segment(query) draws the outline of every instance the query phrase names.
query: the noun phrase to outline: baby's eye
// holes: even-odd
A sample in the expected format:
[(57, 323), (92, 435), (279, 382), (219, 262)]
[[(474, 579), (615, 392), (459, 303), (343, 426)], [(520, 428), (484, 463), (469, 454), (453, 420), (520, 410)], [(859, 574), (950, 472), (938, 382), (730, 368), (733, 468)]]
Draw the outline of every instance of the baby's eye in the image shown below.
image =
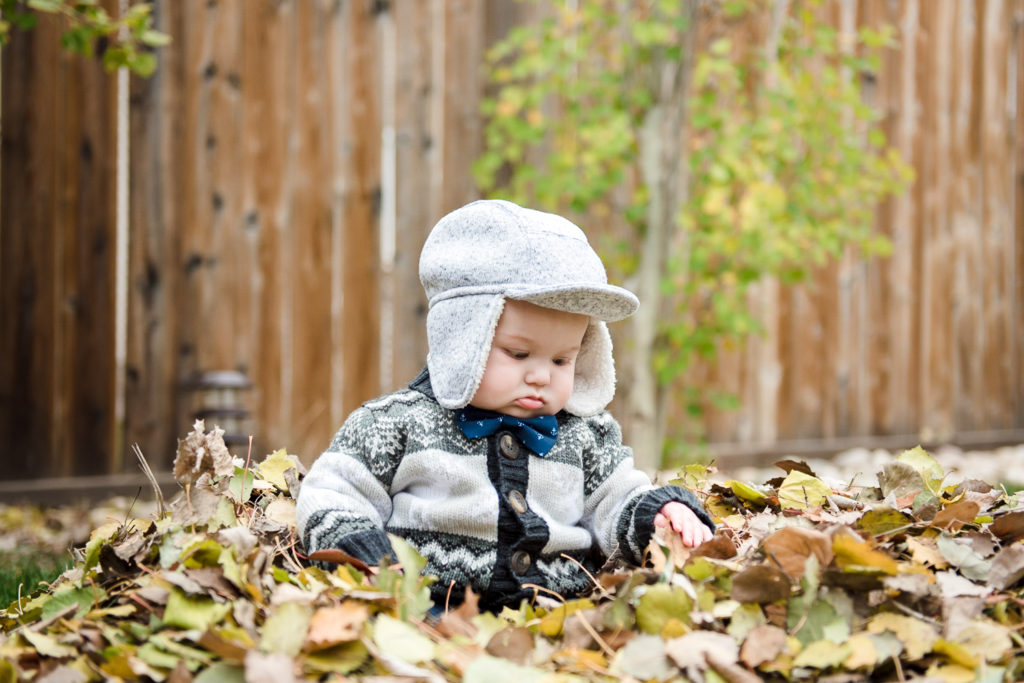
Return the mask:
[(506, 353), (513, 358), (518, 360), (522, 360), (527, 358), (529, 354), (527, 352), (510, 349), (505, 349)]
[(568, 364), (572, 361), (567, 358), (557, 358), (553, 361), (556, 366), (563, 366)]

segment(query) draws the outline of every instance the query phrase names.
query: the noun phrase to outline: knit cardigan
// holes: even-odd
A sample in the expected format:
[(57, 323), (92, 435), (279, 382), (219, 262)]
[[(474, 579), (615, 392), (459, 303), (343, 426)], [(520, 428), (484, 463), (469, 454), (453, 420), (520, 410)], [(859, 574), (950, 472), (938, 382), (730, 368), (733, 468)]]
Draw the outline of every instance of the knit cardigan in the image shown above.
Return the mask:
[(441, 407), (434, 398), (426, 370), (407, 388), (368, 402), (351, 414), (302, 483), (297, 506), (298, 529), (307, 553), (336, 548), (372, 565), (393, 554), (387, 532), (405, 538), (427, 561), (424, 573), (440, 578), (431, 588), (434, 603), (456, 605), (462, 601), (466, 585), (481, 597), (481, 607), (493, 610), (534, 596), (533, 584), (572, 598), (592, 584), (582, 566), (593, 572), (598, 560), (593, 550), (638, 564), (654, 530), (654, 517), (665, 503), (676, 500), (690, 507), (712, 530), (715, 525), (692, 493), (677, 486), (653, 487), (648, 476), (634, 467), (631, 449), (622, 445), (620, 425), (606, 412), (583, 418), (560, 411), (557, 444), (542, 458), (528, 451), (509, 431), (469, 440), (457, 427), (454, 411)]

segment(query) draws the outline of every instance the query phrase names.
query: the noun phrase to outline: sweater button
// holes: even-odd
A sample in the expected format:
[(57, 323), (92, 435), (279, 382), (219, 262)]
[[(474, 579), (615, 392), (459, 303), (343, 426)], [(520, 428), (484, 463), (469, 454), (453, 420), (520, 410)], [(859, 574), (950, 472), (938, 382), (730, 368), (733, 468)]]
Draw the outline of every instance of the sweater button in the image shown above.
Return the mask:
[(508, 495), (508, 501), (518, 514), (522, 514), (526, 512), (528, 508), (526, 500), (523, 494), (517, 490), (513, 490)]
[(508, 433), (504, 433), (500, 436), (499, 443), (499, 449), (502, 455), (509, 459), (517, 459), (520, 453), (520, 446), (514, 437)]
[(531, 564), (531, 557), (526, 551), (516, 551), (511, 557), (511, 569), (518, 575), (523, 575), (529, 571)]

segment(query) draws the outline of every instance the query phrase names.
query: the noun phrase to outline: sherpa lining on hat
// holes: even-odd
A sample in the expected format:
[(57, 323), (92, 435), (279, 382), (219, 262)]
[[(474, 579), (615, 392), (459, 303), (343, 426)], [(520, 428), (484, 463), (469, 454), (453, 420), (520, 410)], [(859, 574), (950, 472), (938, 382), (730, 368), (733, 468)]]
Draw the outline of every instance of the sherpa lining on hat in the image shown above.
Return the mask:
[(548, 308), (587, 315), (591, 318), (577, 359), (574, 390), (564, 409), (583, 417), (599, 413), (614, 397), (615, 375), (610, 336), (604, 321), (617, 321), (633, 313), (639, 302), (630, 291), (608, 284), (603, 264), (578, 227), (561, 216), (529, 209), (501, 200), (479, 200), (450, 213), (437, 223), (425, 243), (420, 260), (420, 278), (429, 300), (427, 327), (429, 351), (427, 363), (436, 397), (441, 406), (454, 410), (470, 404), (485, 370), (493, 337), (506, 298), (528, 301)]

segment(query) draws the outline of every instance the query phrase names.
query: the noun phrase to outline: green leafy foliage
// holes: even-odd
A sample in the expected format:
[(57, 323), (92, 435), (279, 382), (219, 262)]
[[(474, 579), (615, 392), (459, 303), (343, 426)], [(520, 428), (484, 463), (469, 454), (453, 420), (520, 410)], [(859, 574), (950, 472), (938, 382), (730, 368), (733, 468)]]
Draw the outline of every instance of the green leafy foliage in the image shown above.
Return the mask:
[[(607, 221), (610, 213), (627, 226), (624, 236), (600, 239), (609, 268), (625, 279), (647, 268), (657, 269), (660, 301), (643, 301), (660, 312), (651, 363), (666, 396), (697, 417), (708, 406), (727, 407), (736, 401), (688, 387), (681, 381), (698, 357), (710, 358), (761, 329), (748, 301), (750, 286), (772, 276), (786, 282), (802, 280), (814, 268), (854, 247), (866, 255), (888, 253), (888, 241), (874, 230), (875, 209), (884, 198), (904, 191), (913, 174), (894, 149), (888, 148), (878, 118), (861, 91), (862, 78), (877, 71), (880, 51), (893, 45), (891, 30), (862, 28), (846, 45), (835, 28), (824, 23), (816, 0), (796, 0), (778, 30), (774, 52), (763, 42), (741, 43), (731, 38), (742, 25), (772, 24), (773, 3), (762, 0), (702, 4), (699, 17), (708, 27), (707, 47), (700, 55), (686, 48), (695, 41), (694, 3), (690, 0), (649, 0), (629, 3), (583, 0), (551, 9), (553, 15), (540, 23), (515, 29), (489, 53), (489, 75), (495, 93), (484, 102), (486, 148), (474, 167), (477, 183), (488, 194), (579, 215), (584, 226)], [(652, 189), (645, 184), (642, 159), (651, 154), (674, 156), (683, 200), (664, 245), (642, 262)], [(657, 108), (665, 108), (665, 78), (685, 71), (684, 111), (680, 149), (644, 149), (643, 128)]]
[[(243, 469), (251, 483), (246, 500), (235, 500), (233, 462), (217, 462), (224, 454), (217, 429), (205, 435), (199, 424), (178, 452), (177, 470), (190, 480), (165, 514), (149, 519), (122, 517), (97, 527), (75, 564), (50, 587), (25, 595), (0, 611), (0, 680), (27, 680), (44, 674), (70, 680), (119, 679), (221, 681), (397, 677), (435, 681), (612, 681), (624, 679), (717, 681), (846, 679), (1019, 680), (1024, 673), (1024, 547), (1024, 498), (970, 479), (951, 486), (931, 455), (917, 448), (888, 463), (917, 473), (917, 491), (878, 484), (853, 487), (828, 483), (800, 462), (778, 463), (788, 475), (758, 485), (729, 480), (717, 484), (715, 470), (689, 465), (679, 480), (695, 487), (720, 526), (714, 539), (696, 549), (684, 548), (670, 538), (655, 538), (648, 550), (651, 563), (643, 568), (608, 565), (595, 578), (592, 594), (565, 601), (541, 592), (532, 604), (494, 614), (478, 612), (474, 596), (435, 619), (427, 619), (424, 598), (431, 578), (418, 575), (424, 564), (409, 545), (392, 538), (401, 566), (372, 568), (343, 564), (332, 571), (309, 566), (298, 554), (294, 515), (288, 515), (303, 474), (299, 460), (281, 451)], [(922, 491), (934, 497), (925, 507), (914, 503)], [(816, 495), (791, 496), (796, 485)]]
[(60, 39), (63, 49), (89, 57), (99, 56), (108, 72), (124, 67), (141, 76), (150, 76), (156, 68), (156, 57), (152, 49), (170, 44), (170, 37), (153, 27), (152, 2), (138, 2), (130, 4), (123, 15), (112, 17), (97, 0), (0, 0), (0, 46), (10, 41), (12, 29), (29, 30), (37, 24), (39, 15), (43, 13), (62, 17), (67, 25)]

